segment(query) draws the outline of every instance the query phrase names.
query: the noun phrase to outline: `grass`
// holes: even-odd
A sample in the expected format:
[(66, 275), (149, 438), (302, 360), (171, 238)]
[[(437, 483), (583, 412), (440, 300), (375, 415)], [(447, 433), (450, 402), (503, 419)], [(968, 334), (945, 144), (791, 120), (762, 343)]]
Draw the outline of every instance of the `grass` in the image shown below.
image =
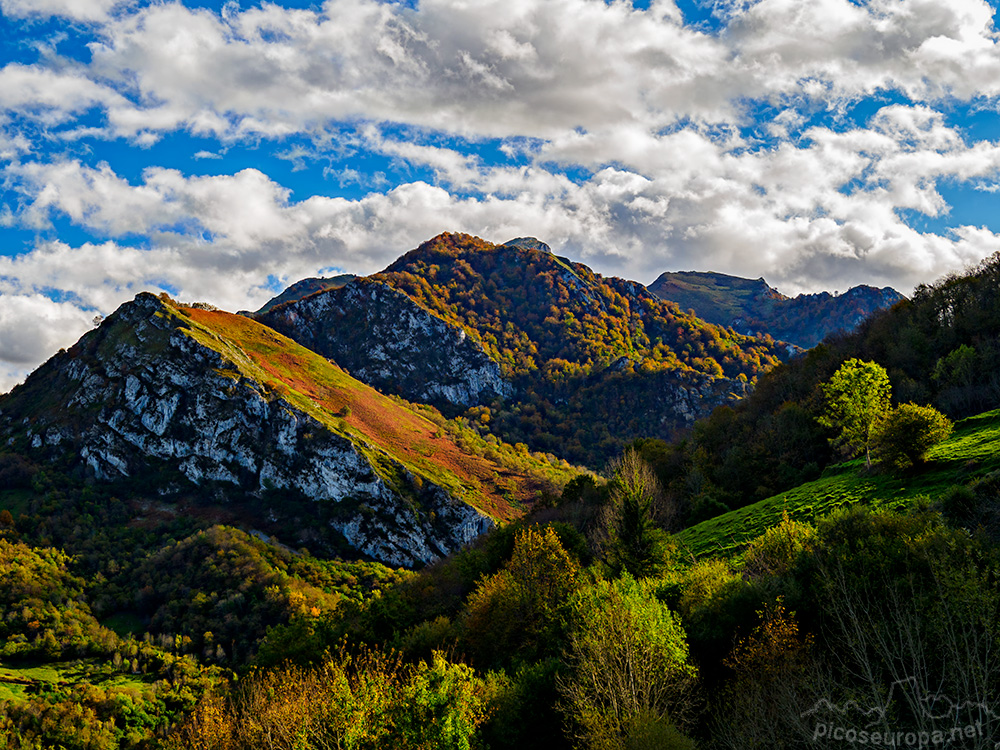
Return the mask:
[(931, 450), (926, 464), (918, 470), (899, 476), (865, 472), (863, 460), (859, 459), (828, 468), (819, 479), (750, 505), (707, 520), (678, 533), (677, 540), (693, 556), (737, 557), (747, 543), (780, 521), (784, 512), (795, 521), (812, 522), (838, 509), (858, 505), (876, 508), (897, 509), (907, 507), (919, 498), (935, 499), (952, 486), (966, 483), (975, 478), (1000, 469), (1000, 409), (959, 421), (952, 436)]
[[(498, 521), (507, 521), (521, 515), (523, 506), (533, 500), (554, 470), (547, 462), (536, 471), (510, 469), (459, 447), (455, 440), (430, 419), (358, 381), (321, 356), (249, 318), (219, 311), (170, 305), (168, 312), (180, 319), (183, 332), (220, 354), (238, 370), (239, 375), (261, 384), (265, 389), (316, 419), (329, 430), (352, 441), (387, 483), (399, 485), (399, 464), (420, 479), (446, 488), (452, 494)], [(510, 485), (517, 487), (513, 503), (505, 497)], [(566, 468), (561, 479), (566, 482), (575, 472)]]
[(693, 307), (703, 319), (720, 323), (738, 317), (747, 315), (753, 308), (755, 295), (760, 292), (760, 280), (744, 279), (711, 272), (676, 272), (669, 275), (663, 285), (654, 283), (651, 287), (655, 293), (677, 303), (683, 311)]
[(111, 666), (93, 659), (85, 659), (67, 662), (45, 663), (32, 666), (14, 667), (0, 666), (0, 700), (22, 700), (43, 685), (62, 686), (81, 684), (106, 687), (131, 688), (140, 689), (149, 685), (154, 679), (116, 672)]
[(7, 701), (19, 701), (25, 698), (25, 685), (7, 683), (0, 680), (0, 703)]

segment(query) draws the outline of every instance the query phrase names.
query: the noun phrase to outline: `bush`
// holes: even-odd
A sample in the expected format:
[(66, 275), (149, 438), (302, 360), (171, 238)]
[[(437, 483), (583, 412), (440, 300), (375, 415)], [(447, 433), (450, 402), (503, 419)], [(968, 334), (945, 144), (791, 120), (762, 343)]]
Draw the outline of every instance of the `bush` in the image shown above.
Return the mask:
[(682, 584), (682, 592), (679, 602), (679, 609), (686, 618), (691, 616), (695, 610), (709, 602), (733, 581), (738, 580), (738, 576), (734, 573), (726, 560), (719, 558), (708, 558), (697, 562), (689, 569)]
[(174, 732), (166, 746), (172, 750), (195, 748), (226, 750), (261, 747), (292, 747), (308, 750), (336, 747), (348, 750), (372, 750), (389, 747), (407, 750), (434, 748), (468, 750), (475, 731), (487, 718), (488, 685), (466, 665), (450, 663), (438, 652), (430, 660), (407, 666), (397, 656), (371, 649), (353, 657), (343, 652), (310, 669), (288, 664), (271, 670), (250, 672), (228, 697), (207, 693), (186, 722)]
[(946, 439), (952, 432), (952, 423), (945, 415), (930, 406), (922, 407), (911, 403), (898, 406), (893, 410), (876, 426), (873, 438), (874, 452), (881, 461), (893, 469), (902, 469), (923, 463), (930, 448)]
[(800, 554), (811, 546), (815, 535), (815, 529), (810, 525), (791, 520), (785, 512), (781, 522), (769, 529), (750, 543), (744, 555), (744, 574), (752, 578), (757, 578), (772, 575), (782, 575), (790, 569)]

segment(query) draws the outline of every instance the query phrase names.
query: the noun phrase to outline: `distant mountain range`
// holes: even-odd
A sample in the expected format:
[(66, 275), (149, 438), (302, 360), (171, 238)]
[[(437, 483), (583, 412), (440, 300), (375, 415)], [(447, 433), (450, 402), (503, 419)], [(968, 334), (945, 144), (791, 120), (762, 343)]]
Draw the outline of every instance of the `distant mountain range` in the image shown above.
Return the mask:
[(855, 286), (843, 294), (835, 295), (825, 292), (788, 297), (768, 285), (763, 278), (754, 280), (711, 272), (667, 272), (659, 276), (647, 289), (662, 299), (674, 301), (684, 310), (690, 309), (707, 321), (750, 335), (765, 335), (809, 349), (831, 334), (852, 331), (859, 323), (879, 310), (890, 307), (906, 297), (890, 287)]

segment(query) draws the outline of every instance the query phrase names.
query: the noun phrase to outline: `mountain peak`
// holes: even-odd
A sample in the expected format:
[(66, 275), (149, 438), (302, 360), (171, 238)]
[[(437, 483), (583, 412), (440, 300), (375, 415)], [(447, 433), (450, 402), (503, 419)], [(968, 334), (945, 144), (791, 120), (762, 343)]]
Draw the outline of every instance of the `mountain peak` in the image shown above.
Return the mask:
[(536, 250), (551, 254), (552, 250), (547, 244), (533, 237), (522, 237), (509, 240), (501, 245), (501, 247), (516, 248), (527, 250)]
[[(471, 452), (428, 417), (358, 381), (326, 359), (252, 319), (200, 305), (188, 306), (144, 292), (114, 313), (67, 351), (51, 359), (1, 402), (0, 437), (37, 461), (63, 462), (76, 472), (99, 480), (160, 487), (162, 497), (197, 496), (200, 503), (242, 509), (257, 529), (282, 522), (290, 534), (307, 534), (331, 550), (340, 544), (334, 530), (358, 551), (393, 565), (416, 565), (438, 559), (483, 532), (496, 520), (507, 520), (519, 514), (512, 502), (531, 501), (541, 482), (529, 469), (506, 470), (489, 458)], [(517, 489), (496, 483), (502, 472)]]

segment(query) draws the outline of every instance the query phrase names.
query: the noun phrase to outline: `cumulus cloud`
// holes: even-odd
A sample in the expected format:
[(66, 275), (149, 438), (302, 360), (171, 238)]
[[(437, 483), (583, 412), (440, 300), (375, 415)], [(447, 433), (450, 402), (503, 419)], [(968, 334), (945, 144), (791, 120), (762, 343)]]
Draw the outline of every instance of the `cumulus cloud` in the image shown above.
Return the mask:
[(655, 3), (644, 12), (625, 4), (574, 0), (464, 3), (456, 0), (426, 0), (417, 7), (366, 0), (328, 0), (320, 10), (290, 10), (271, 5), (218, 15), (172, 3), (152, 5), (108, 23), (93, 50), (92, 75), (131, 90), (139, 103), (108, 106), (113, 128), (124, 134), (180, 128), (232, 137), (310, 132), (340, 120), (399, 121), (465, 135), (555, 137), (574, 127), (590, 131), (636, 125), (654, 130), (686, 118), (710, 122), (739, 120), (739, 99), (799, 100), (828, 107), (884, 89), (899, 89), (915, 100), (936, 100), (946, 96), (970, 98), (1000, 94), (1000, 61), (990, 6), (980, 0), (958, 0), (945, 4), (932, 0), (875, 0), (863, 5), (846, 0), (760, 0), (734, 16), (721, 34), (711, 35), (685, 24), (673, 3)]
[(130, 0), (0, 0), (0, 9), (4, 14), (14, 18), (35, 16), (40, 17), (59, 16), (78, 21), (93, 22), (106, 20), (113, 9), (126, 4)]
[[(444, 187), (414, 181), (354, 201), (320, 195), (293, 202), (290, 190), (258, 170), (249, 168), (232, 175), (188, 176), (175, 169), (149, 168), (135, 185), (103, 165), (93, 168), (76, 161), (10, 165), (5, 177), (23, 193), (22, 223), (42, 228), (61, 215), (114, 241), (75, 248), (54, 242), (14, 259), (0, 259), (0, 274), (40, 288), (63, 288), (103, 310), (146, 285), (161, 283), (189, 297), (212, 300), (232, 309), (260, 304), (266, 277), (293, 280), (331, 266), (364, 274), (378, 270), (422, 240), (444, 230), (466, 231), (496, 240), (532, 233), (602, 272), (649, 280), (666, 268), (715, 268), (750, 276), (763, 275), (790, 292), (890, 282), (904, 289), (983, 257), (992, 234), (961, 227), (945, 236), (915, 232), (899, 216), (901, 208), (937, 217), (948, 209), (936, 186), (942, 180), (995, 180), (1000, 172), (1000, 147), (990, 143), (967, 144), (928, 108), (891, 106), (879, 111), (867, 126), (841, 131), (813, 126), (799, 144), (735, 152), (707, 135), (684, 131), (635, 141), (616, 152), (619, 163), (578, 182), (538, 166), (485, 166), (472, 163), (456, 152), (369, 137), (379, 150), (437, 166), (463, 181), (472, 194), (457, 197)], [(140, 248), (115, 244), (132, 236), (148, 238)]]
[[(232, 309), (256, 307), (270, 295), (264, 279), (290, 282), (332, 267), (369, 274), (440, 230), (465, 231), (498, 241), (531, 234), (602, 272), (648, 281), (665, 269), (710, 269), (767, 279), (787, 293), (872, 283), (908, 288), (989, 255), (999, 239), (988, 228), (968, 226), (920, 232), (905, 220), (910, 213), (945, 222), (950, 210), (940, 186), (961, 183), (986, 191), (1000, 182), (1000, 149), (995, 141), (973, 141), (948, 115), (956, 105), (992, 107), (1000, 93), (1000, 60), (992, 8), (982, 0), (813, 0), (760, 0), (728, 4), (722, 28), (713, 32), (687, 24), (673, 0), (655, 0), (647, 10), (596, 0), (423, 0), (417, 4), (331, 0), (307, 10), (228, 4), (218, 13), (169, 1), (143, 4), (108, 0), (0, 0), (0, 8), (12, 19), (51, 14), (90, 24), (89, 59), (61, 59), (54, 44), (35, 62), (15, 62), (0, 69), (0, 160), (5, 194), (0, 225), (36, 231), (41, 239), (26, 251), (0, 259), (0, 330), (34, 304), (38, 330), (49, 321), (89, 320), (95, 310), (106, 313), (142, 289), (168, 289)], [(127, 179), (86, 151), (96, 139), (126, 138), (130, 146), (149, 146), (173, 132), (200, 136), (188, 153), (220, 173), (199, 176), (156, 162)], [(268, 175), (263, 166), (227, 173), (227, 154), (236, 141), (259, 146), (301, 171), (322, 158), (330, 191), (354, 184), (374, 191), (356, 199), (305, 193)], [(345, 158), (354, 151), (402, 166), (394, 182)], [(0, 337), (8, 378), (28, 360), (20, 339)], [(852, 106), (877, 92), (893, 102), (861, 121), (852, 119)], [(53, 239), (66, 220), (93, 241)], [(500, 147), (496, 157), (479, 148), (486, 140)], [(407, 167), (434, 177), (417, 182)]]
[(93, 313), (89, 314), (70, 303), (54, 301), (40, 294), (0, 294), (0, 392), (6, 391), (22, 380), (28, 371), (54, 353), (57, 349), (71, 345), (92, 325)]
[(18, 112), (32, 116), (44, 124), (53, 125), (69, 121), (75, 115), (92, 107), (115, 109), (127, 105), (127, 100), (113, 90), (88, 78), (83, 69), (52, 70), (36, 65), (11, 63), (0, 69), (0, 109), (6, 113)]

